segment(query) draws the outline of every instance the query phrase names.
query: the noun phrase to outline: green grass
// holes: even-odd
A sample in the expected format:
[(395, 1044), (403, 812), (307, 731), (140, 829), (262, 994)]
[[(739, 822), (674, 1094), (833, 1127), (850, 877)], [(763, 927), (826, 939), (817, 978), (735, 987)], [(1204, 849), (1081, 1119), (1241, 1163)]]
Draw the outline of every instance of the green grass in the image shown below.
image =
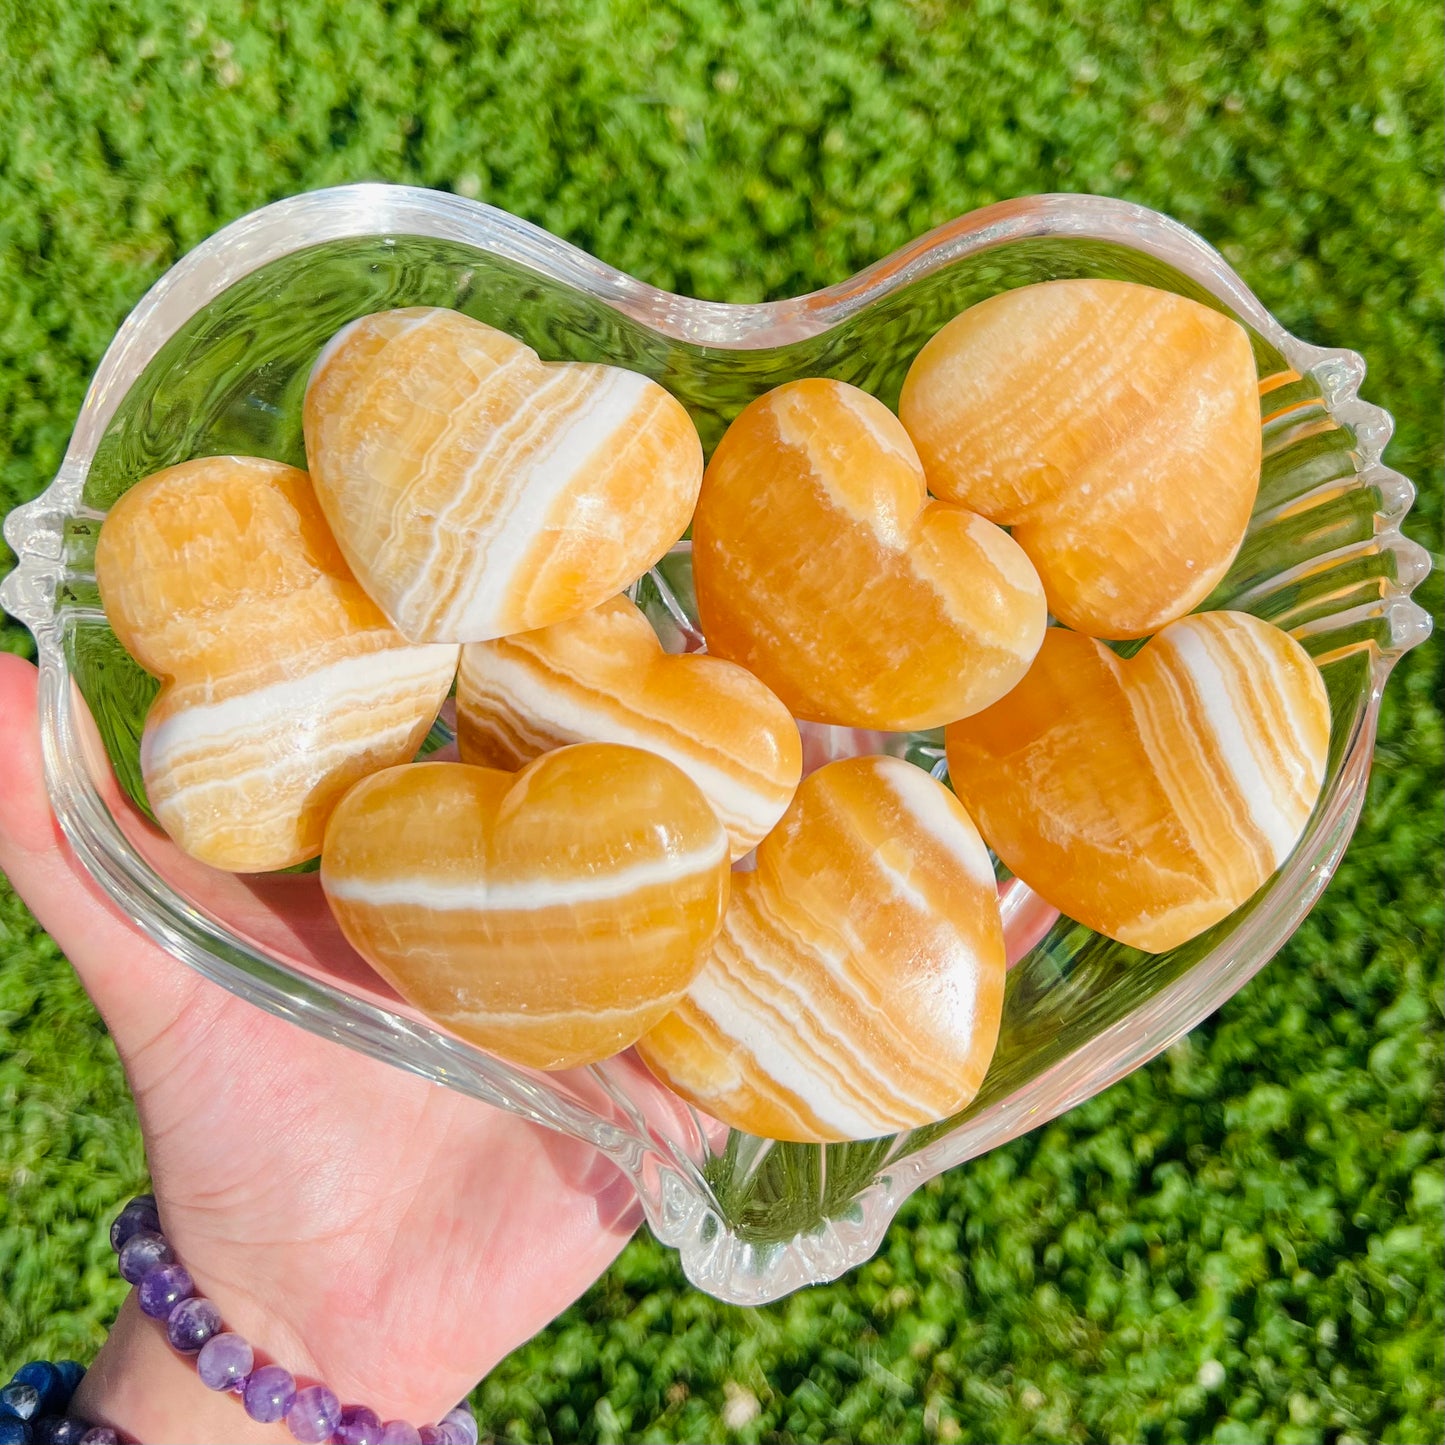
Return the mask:
[[(934, 224), (1002, 196), (1059, 188), (1117, 194), (1170, 212), (1214, 241), (1292, 331), (1363, 352), (1372, 370), (1365, 392), (1398, 418), (1390, 461), (1422, 485), (1411, 534), (1440, 549), (1442, 339), (1441, 32), (1432, 0), (1116, 0), (767, 4), (707, 0), (601, 5), (453, 0), (193, 0), (183, 11), (161, 0), (0, 0), (0, 510), (39, 491), (56, 468), (89, 377), (114, 329), (152, 279), (222, 223), (280, 195), (345, 180), (382, 177), (456, 189), (526, 216), (651, 282), (719, 299), (771, 298), (838, 280)], [(643, 1236), (581, 1304), (497, 1369), (477, 1395), (485, 1430), (504, 1439), (1413, 1442), (1445, 1437), (1442, 1283), (1441, 647), (1435, 642), (1408, 658), (1387, 692), (1377, 765), (1359, 834), (1322, 903), (1272, 967), (1183, 1043), (1070, 1116), (934, 1183), (907, 1205), (877, 1258), (842, 1281), (753, 1313), (722, 1307), (686, 1287), (671, 1256)], [(111, 1045), (53, 945), (0, 885), (0, 1364), (34, 1353), (92, 1354), (121, 1295), (103, 1243), (107, 1212), (145, 1177), (138, 1133)], [(24, 652), (29, 638), (7, 623), (2, 645)]]

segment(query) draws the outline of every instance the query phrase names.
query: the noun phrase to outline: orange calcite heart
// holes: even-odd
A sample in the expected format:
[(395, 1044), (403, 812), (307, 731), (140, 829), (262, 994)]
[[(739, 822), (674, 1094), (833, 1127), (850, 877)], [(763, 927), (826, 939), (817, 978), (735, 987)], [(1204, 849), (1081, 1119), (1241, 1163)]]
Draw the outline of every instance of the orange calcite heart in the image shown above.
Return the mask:
[(414, 757), (451, 686), (460, 649), (454, 645), (412, 646), (394, 630), (352, 577), (326, 525), (306, 473), (272, 460), (211, 456), (166, 469), (136, 484), (114, 505), (103, 523), (96, 551), (96, 575), (108, 621), (127, 652), (163, 682), (144, 724), (140, 763), (150, 806), (163, 828), (189, 854), (218, 868), (241, 872), (282, 869), (317, 855), (330, 809), (357, 778)]
[(1123, 639), (1147, 635), (1195, 608), (1223, 577), (1245, 534), (1260, 477), (1261, 439), (1258, 380), (1248, 336), (1238, 323), (1194, 301), (1146, 286), (1107, 280), (1062, 280), (1021, 287), (972, 306), (943, 328), (922, 348), (905, 379), (898, 412), (921, 456), (931, 491), (1009, 527), (1038, 570), (1052, 612), (1069, 626), (1093, 636)]
[(552, 627), (463, 648), (457, 695), (458, 742), (464, 762), (512, 770), (553, 748), (586, 740), (642, 747), (678, 765), (701, 789), (728, 831), (733, 858), (747, 854), (776, 823), (792, 797), (801, 773), (801, 741), (796, 723), (781, 702), (757, 678), (738, 665), (705, 655), (668, 656), (643, 613), (626, 597), (616, 597), (596, 609)]
[(1042, 638), (1047, 614), (1041, 585), (1028, 559), (1004, 531), (959, 506), (929, 501), (918, 456), (897, 418), (867, 393), (836, 380), (808, 379), (782, 385), (751, 403), (730, 426), (708, 466), (694, 521), (694, 574), (700, 619), (711, 652), (742, 664), (761, 678), (798, 717), (824, 723), (892, 730), (930, 728), (979, 710), (1003, 695), (1024, 674)]
[(336, 810), (326, 833), (320, 881), (343, 932), (362, 956), (411, 1003), (458, 1034), (513, 1063), (547, 1070), (595, 1062), (628, 1046), (670, 1009), (695, 975), (727, 906), (729, 879), (727, 836), (699, 789), (671, 763), (645, 751), (608, 744), (579, 744), (546, 754), (515, 774), (457, 763), (422, 763), (381, 772), (355, 786)]
[(323, 508), (357, 578), (403, 634), (416, 641), (476, 641), (543, 627), (602, 603), (651, 567), (688, 527), (702, 475), (702, 451), (696, 428), (680, 403), (650, 378), (614, 366), (542, 362), (529, 347), (500, 331), (449, 309), (411, 308), (363, 317), (340, 331), (318, 358), (308, 385), (303, 416), (308, 461)]
[(805, 779), (778, 827), (758, 848), (756, 872), (735, 875), (731, 906), (707, 961), (677, 1008), (638, 1043), (638, 1053), (663, 1082), (711, 1115), (751, 1134), (792, 1141), (837, 1141), (872, 1137), (948, 1117), (973, 1099), (995, 1049), (1004, 994), (1005, 950), (994, 876), (987, 852), (964, 808), (925, 772), (893, 757), (867, 757), (831, 763)]
[(946, 750), (952, 785), (1003, 862), (1031, 888), (1071, 918), (1122, 943), (1152, 952), (1166, 951), (1199, 934), (1246, 901), (1282, 863), (1298, 841), (1318, 797), (1325, 769), (1331, 717), (1324, 682), (1309, 655), (1286, 633), (1245, 613), (1221, 612), (1194, 615), (1165, 628), (1128, 662), (1089, 637), (1052, 627), (1029, 675), (1004, 701), (946, 730)]

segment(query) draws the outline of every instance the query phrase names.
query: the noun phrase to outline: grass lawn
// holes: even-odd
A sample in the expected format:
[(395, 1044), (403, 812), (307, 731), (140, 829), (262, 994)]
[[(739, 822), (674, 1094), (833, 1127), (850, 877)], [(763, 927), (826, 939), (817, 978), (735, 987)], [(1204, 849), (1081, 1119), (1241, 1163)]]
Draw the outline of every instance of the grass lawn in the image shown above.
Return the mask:
[[(1442, 338), (1441, 27), (1435, 0), (1012, 0), (759, 3), (755, 0), (495, 0), (0, 0), (0, 512), (40, 490), (56, 469), (89, 377), (119, 321), (164, 268), (226, 221), (279, 196), (345, 180), (382, 178), (450, 188), (520, 213), (649, 282), (706, 297), (748, 301), (833, 282), (952, 215), (1018, 193), (1076, 189), (1122, 196), (1170, 212), (1217, 244), (1288, 328), (1315, 342), (1359, 349), (1371, 367), (1365, 391), (1399, 422), (1389, 460), (1422, 487), (1411, 534), (1440, 551)], [(1442, 1167), (1441, 644), (1409, 656), (1387, 692), (1376, 769), (1359, 834), (1323, 901), (1275, 963), (1192, 1036), (1082, 1109), (927, 1187), (906, 1206), (876, 1259), (843, 1280), (754, 1312), (723, 1307), (687, 1287), (670, 1255), (643, 1235), (580, 1304), (494, 1372), (475, 1397), (486, 1436), (522, 1440), (1417, 1442), (1443, 1438)], [(0, 1368), (36, 1354), (91, 1357), (122, 1294), (104, 1237), (110, 1212), (145, 1180), (139, 1134), (111, 1044), (56, 949), (0, 880)], [(29, 635), (5, 622), (0, 646), (26, 652)]]

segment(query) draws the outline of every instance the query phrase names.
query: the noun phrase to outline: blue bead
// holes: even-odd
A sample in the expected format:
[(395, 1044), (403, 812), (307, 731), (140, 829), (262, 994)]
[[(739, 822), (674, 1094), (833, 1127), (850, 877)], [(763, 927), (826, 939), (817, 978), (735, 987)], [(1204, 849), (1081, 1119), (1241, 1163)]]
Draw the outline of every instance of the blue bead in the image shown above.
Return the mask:
[(50, 1417), (34, 1430), (36, 1445), (77, 1445), (91, 1427), (87, 1422), (69, 1416), (65, 1417)]
[(67, 1401), (59, 1372), (55, 1365), (44, 1361), (33, 1361), (24, 1365), (14, 1373), (12, 1384), (33, 1385), (40, 1395), (39, 1414), (57, 1413)]
[(33, 1420), (41, 1411), (41, 1395), (34, 1385), (13, 1382), (0, 1391), (0, 1417), (25, 1421)]
[(63, 1360), (56, 1362), (56, 1368), (61, 1377), (63, 1390), (67, 1400), (74, 1394), (85, 1374), (85, 1367), (73, 1360)]
[(0, 1418), (0, 1445), (32, 1445), (32, 1432), (28, 1423), (17, 1419)]

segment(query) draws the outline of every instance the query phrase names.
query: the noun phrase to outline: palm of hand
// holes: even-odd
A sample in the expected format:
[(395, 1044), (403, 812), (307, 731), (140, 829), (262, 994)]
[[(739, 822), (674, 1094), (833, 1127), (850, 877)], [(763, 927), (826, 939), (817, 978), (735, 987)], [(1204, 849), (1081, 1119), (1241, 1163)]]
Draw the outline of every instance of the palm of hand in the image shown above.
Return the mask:
[(70, 958), (114, 1036), (136, 1098), (164, 1227), (202, 1293), (215, 1300), (228, 1324), (296, 1374), (324, 1380), (341, 1395), (410, 1418), (454, 1404), (500, 1358), (574, 1300), (617, 1254), (639, 1218), (629, 1185), (593, 1151), (315, 1036), (251, 1007), (202, 979), (123, 923), (69, 857), (44, 797), (35, 724), (35, 672), (14, 658), (0, 658), (0, 866)]

